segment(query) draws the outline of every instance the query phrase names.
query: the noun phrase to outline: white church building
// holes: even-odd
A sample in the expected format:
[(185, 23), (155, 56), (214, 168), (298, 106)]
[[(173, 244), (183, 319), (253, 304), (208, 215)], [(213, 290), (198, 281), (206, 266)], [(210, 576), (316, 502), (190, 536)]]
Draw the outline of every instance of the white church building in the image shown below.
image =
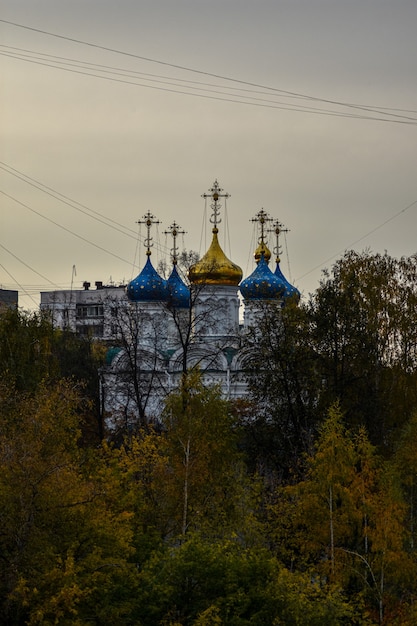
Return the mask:
[[(280, 270), (278, 238), (282, 225), (275, 221), (273, 231), (277, 239), (277, 257), (274, 272), (269, 266), (271, 254), (266, 244), (266, 224), (273, 221), (262, 209), (255, 217), (259, 230), (258, 247), (255, 253), (257, 265), (252, 274), (243, 280), (242, 270), (226, 256), (219, 243), (220, 199), (228, 197), (215, 181), (208, 194), (202, 196), (211, 200), (212, 241), (208, 249), (201, 259), (189, 267), (186, 277), (179, 275), (177, 239), (179, 228), (175, 222), (170, 228), (173, 239), (172, 258), (172, 269), (167, 281), (158, 273), (151, 261), (151, 229), (156, 220), (149, 211), (143, 218), (148, 231), (145, 241), (147, 260), (141, 272), (126, 287), (126, 299), (121, 299), (112, 315), (113, 335), (118, 339), (108, 351), (105, 365), (101, 371), (101, 393), (104, 421), (107, 430), (116, 431), (158, 421), (167, 394), (179, 387), (182, 377), (193, 368), (199, 368), (205, 385), (219, 384), (225, 397), (231, 399), (245, 397), (247, 387), (245, 377), (247, 356), (241, 346), (244, 334), (256, 327), (266, 303), (279, 307), (283, 307), (288, 298), (299, 298), (299, 291), (287, 281)], [(242, 300), (244, 309), (243, 323), (238, 316)]]

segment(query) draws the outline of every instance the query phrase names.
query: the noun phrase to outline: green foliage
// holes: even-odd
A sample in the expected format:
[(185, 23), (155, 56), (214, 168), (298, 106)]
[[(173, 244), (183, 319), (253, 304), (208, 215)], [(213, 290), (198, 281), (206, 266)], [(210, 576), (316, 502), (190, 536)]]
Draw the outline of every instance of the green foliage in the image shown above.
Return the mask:
[(311, 339), (309, 312), (307, 308), (290, 301), (282, 310), (271, 303), (265, 304), (259, 328), (254, 329), (245, 339), (244, 346), (247, 356), (248, 379), (252, 402), (252, 411), (245, 423), (245, 447), (253, 466), (264, 473), (275, 472), (282, 476), (287, 476), (289, 466), (295, 466), (301, 454), (309, 450), (318, 416), (317, 411), (317, 400), (321, 383), (319, 373), (316, 367), (317, 357)]
[(116, 447), (85, 434), (85, 417), (94, 417), (98, 366), (102, 357), (99, 345), (53, 329), (44, 316), (8, 311), (0, 319), (0, 621), (12, 626), (105, 624), (141, 626), (283, 626), (362, 625), (411, 626), (416, 623), (417, 577), (416, 527), (417, 485), (417, 258), (395, 260), (385, 255), (347, 253), (325, 277), (307, 306), (266, 307), (262, 331), (247, 338), (247, 363), (254, 373), (250, 378), (251, 398), (233, 404), (223, 399), (218, 388), (205, 388), (197, 372), (184, 371), (183, 386), (168, 398), (159, 431), (143, 428)]
[(0, 368), (2, 380), (6, 380), (20, 391), (26, 390), (31, 391), (35, 390), (38, 384), (47, 376), (55, 377), (59, 370), (59, 363), (53, 355), (54, 332), (46, 316), (37, 313), (25, 314), (11, 308), (0, 315)]
[(230, 626), (256, 625), (261, 626), (289, 625), (318, 626), (324, 624), (351, 624), (355, 613), (338, 590), (324, 590), (307, 575), (289, 573), (265, 550), (241, 547), (237, 541), (226, 540), (208, 541), (198, 534), (190, 534), (184, 543), (160, 553), (156, 553), (141, 573), (141, 606), (146, 608), (140, 615), (142, 625), (171, 624), (201, 626), (206, 624)]
[(68, 331), (62, 331), (53, 328), (47, 315), (40, 313), (23, 313), (17, 310), (7, 310), (0, 315), (0, 379), (10, 387), (21, 393), (34, 393), (44, 381), (54, 384), (64, 377), (82, 383), (82, 392), (86, 402), (79, 404), (78, 409), (86, 418), (83, 428), (85, 438), (98, 440), (99, 432), (98, 368), (105, 356), (99, 344), (95, 344), (86, 338), (80, 338)]
[(323, 407), (339, 399), (346, 416), (347, 423), (354, 426), (361, 424), (366, 426), (372, 442), (382, 448), (392, 444), (395, 429), (409, 418), (417, 406), (417, 258), (413, 257), (397, 260), (387, 255), (348, 252), (332, 269), (332, 275), (327, 274), (311, 301), (312, 337), (319, 358), (321, 374), (325, 383), (320, 401)]
[(307, 459), (306, 477), (302, 480), (281, 488), (277, 493), (277, 503), (271, 507), (272, 534), (277, 554), (292, 568), (309, 572), (324, 582), (350, 591), (352, 599), (366, 603), (378, 622), (382, 624), (392, 605), (399, 607), (405, 601), (412, 589), (413, 565), (406, 547), (405, 504), (397, 473), (390, 463), (377, 456), (362, 428), (357, 435), (345, 429), (340, 408), (336, 405), (329, 410), (328, 416), (321, 427), (315, 450)]
[(0, 552), (2, 556), (0, 572), (0, 612), (11, 626), (15, 624), (58, 624), (81, 623), (88, 615), (99, 616), (122, 614), (132, 599), (126, 593), (126, 581), (134, 580), (134, 572), (128, 562), (133, 552), (132, 543), (131, 514), (108, 500), (93, 472), (99, 470), (101, 459), (78, 446), (80, 431), (78, 407), (81, 400), (75, 387), (64, 381), (54, 386), (40, 385), (35, 395), (17, 396), (2, 387), (5, 410), (0, 412)]
[(190, 529), (198, 529), (205, 525), (212, 527), (224, 528), (236, 521), (236, 503), (237, 489), (241, 488), (245, 491), (243, 463), (237, 448), (237, 438), (234, 424), (228, 409), (228, 403), (223, 399), (218, 388), (204, 388), (199, 372), (193, 372), (185, 377), (179, 391), (168, 398), (163, 420), (166, 429), (165, 440), (165, 449), (171, 474), (168, 480), (174, 500), (179, 504), (177, 510), (172, 512), (172, 516), (178, 519), (178, 532), (185, 534)]

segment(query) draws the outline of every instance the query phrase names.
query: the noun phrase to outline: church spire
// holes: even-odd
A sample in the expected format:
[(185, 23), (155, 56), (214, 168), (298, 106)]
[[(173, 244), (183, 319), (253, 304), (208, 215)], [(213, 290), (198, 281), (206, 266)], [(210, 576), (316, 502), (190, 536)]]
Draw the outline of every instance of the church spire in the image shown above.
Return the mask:
[(151, 254), (151, 249), (153, 246), (153, 239), (150, 235), (152, 225), (162, 223), (156, 219), (154, 215), (149, 211), (143, 216), (142, 220), (137, 220), (138, 225), (145, 224), (147, 229), (147, 236), (145, 237), (144, 244), (147, 249), (145, 254), (149, 257)]
[(216, 179), (212, 187), (209, 191), (210, 193), (206, 193), (201, 196), (206, 199), (211, 197), (213, 200), (211, 206), (213, 212), (210, 218), (210, 221), (213, 225), (213, 233), (218, 231), (217, 225), (222, 222), (219, 216), (221, 204), (220, 204), (218, 199), (222, 197), (226, 199), (230, 197), (230, 194), (221, 192), (225, 191), (219, 186), (217, 179)]
[(145, 237), (144, 244), (146, 248), (147, 261), (144, 267), (138, 276), (129, 283), (127, 287), (127, 293), (129, 300), (136, 302), (157, 301), (161, 302), (167, 300), (169, 294), (166, 281), (157, 273), (153, 266), (150, 258), (153, 245), (153, 240), (150, 234), (152, 225), (160, 223), (149, 210), (143, 217), (144, 218), (136, 223), (141, 224), (145, 224), (147, 229), (147, 236)]
[(279, 242), (279, 238), (281, 233), (285, 233), (289, 232), (289, 229), (283, 228), (283, 224), (278, 221), (280, 220), (275, 220), (273, 227), (269, 232), (273, 232), (275, 235), (275, 239), (276, 243), (274, 248), (273, 250), (276, 255), (276, 263), (279, 264), (280, 262), (280, 252), (281, 250)]
[(177, 265), (178, 259), (178, 248), (176, 243), (178, 235), (183, 235), (187, 232), (179, 229), (181, 228), (175, 221), (169, 226), (169, 230), (164, 232), (165, 235), (171, 234), (173, 241), (173, 245), (170, 251), (171, 253), (171, 258), (173, 265)]
[(289, 297), (294, 297), (297, 302), (300, 298), (300, 293), (297, 288), (292, 285), (285, 277), (282, 272), (280, 268), (280, 249), (279, 238), (281, 233), (285, 233), (289, 232), (289, 229), (284, 228), (282, 223), (276, 220), (271, 231), (275, 233), (276, 240), (276, 244), (274, 250), (276, 257), (276, 268), (274, 273), (283, 283), (285, 288), (283, 294), (283, 303)]
[(265, 236), (267, 223), (273, 221), (269, 214), (265, 212), (263, 208), (254, 216), (251, 221), (259, 224), (260, 234), (258, 238), (258, 246), (254, 254), (255, 259), (258, 264), (262, 256), (268, 264), (271, 257), (271, 253), (265, 241), (266, 235)]
[(171, 273), (167, 281), (167, 283), (169, 294), (169, 304), (176, 308), (188, 308), (190, 303), (190, 291), (188, 286), (184, 282), (178, 272), (177, 266), (178, 260), (178, 254), (177, 239), (178, 235), (185, 234), (185, 231), (179, 229), (182, 228), (174, 221), (167, 231), (163, 233), (167, 235), (171, 234), (173, 241), (173, 245), (171, 249), (171, 258), (173, 266)]
[(227, 193), (222, 193), (223, 189), (219, 185), (216, 179), (213, 185), (209, 192), (202, 195), (203, 199), (212, 198), (211, 206), (212, 210), (210, 221), (213, 225), (212, 231), (213, 235), (211, 245), (203, 257), (189, 269), (189, 278), (191, 283), (196, 284), (221, 285), (238, 285), (242, 277), (242, 272), (241, 268), (228, 259), (220, 246), (217, 235), (218, 233), (218, 224), (221, 223), (219, 198), (228, 198), (231, 196)]

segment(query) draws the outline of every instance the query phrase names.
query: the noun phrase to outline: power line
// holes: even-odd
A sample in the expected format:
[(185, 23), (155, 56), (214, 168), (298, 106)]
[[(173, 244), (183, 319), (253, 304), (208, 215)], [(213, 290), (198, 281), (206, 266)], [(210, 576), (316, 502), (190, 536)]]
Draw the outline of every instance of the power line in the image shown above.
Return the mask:
[[(66, 69), (59, 66), (52, 65), (45, 63), (45, 59), (58, 64), (63, 64), (87, 70), (92, 70), (129, 77), (140, 77), (144, 80), (178, 86), (184, 86), (190, 89), (199, 89), (203, 91), (212, 90), (212, 88), (241, 92), (239, 96), (253, 100), (263, 101), (263, 99), (245, 95), (252, 94), (269, 95), (264, 89), (245, 89), (241, 87), (223, 86), (216, 84), (190, 80), (177, 77), (173, 78), (172, 77), (117, 67), (89, 62), (78, 59), (56, 55), (0, 44), (0, 48), (4, 48), (13, 52), (0, 52), (1, 55), (19, 60), (37, 62), (42, 65), (59, 69)], [(404, 109), (384, 107), (378, 107), (367, 105), (351, 105), (356, 107), (360, 106), (367, 111), (412, 120), (417, 120), (409, 116), (397, 115), (388, 111), (395, 111), (403, 113), (417, 113), (417, 111)], [(307, 95), (285, 95), (286, 98), (308, 100)], [(299, 105), (295, 104), (292, 106), (314, 111), (323, 109), (317, 109), (304, 105)], [(142, 86), (147, 86), (140, 83), (130, 83)], [(273, 100), (264, 100), (267, 102), (276, 102)], [(223, 92), (212, 91), (212, 93), (225, 93)], [(178, 82), (185, 84), (186, 85), (178, 85)], [(85, 74), (100, 77), (93, 74)], [(163, 81), (174, 81), (176, 82), (165, 82)], [(22, 55), (21, 52), (28, 53)]]
[[(258, 88), (286, 95), (343, 107), (354, 109), (379, 115), (391, 116), (386, 118), (373, 117), (353, 114), (351, 115), (334, 112), (324, 112), (313, 109), (307, 112), (316, 112), (316, 114), (346, 117), (376, 121), (386, 121), (407, 124), (414, 124), (415, 118), (389, 113), (364, 105), (322, 98), (297, 92), (290, 91), (226, 76), (155, 59), (132, 53), (66, 36), (6, 20), (0, 18), (1, 22), (20, 28), (101, 50), (133, 58), (174, 68), (183, 71), (190, 72), (244, 85)], [(243, 102), (238, 100), (173, 90), (153, 85), (141, 85), (150, 88), (193, 96), (244, 104), (289, 110), (299, 110), (288, 107), (264, 104)], [(133, 84), (128, 81), (88, 73), (88, 75), (118, 82)], [(68, 68), (60, 68), (63, 70), (83, 74), (87, 73), (79, 70), (72, 70)], [(39, 61), (30, 60), (29, 62), (39, 63)], [(40, 64), (47, 65), (45, 62)]]
[(358, 239), (348, 245), (342, 250), (336, 253), (298, 278), (297, 280), (301, 280), (326, 264), (341, 254), (343, 254), (347, 249), (351, 248), (390, 222), (397, 218), (400, 214), (404, 213), (413, 206), (417, 204), (417, 199), (380, 224), (374, 228)]
[(26, 295), (26, 296), (30, 298), (35, 305), (36, 306), (38, 306), (38, 304), (34, 299), (22, 286), (8, 270), (0, 263), (0, 266), (4, 271), (14, 282)]
[[(72, 208), (105, 225), (110, 227), (124, 235), (136, 239), (137, 237), (136, 231), (130, 229), (110, 218), (106, 217), (84, 205), (60, 193), (14, 168), (10, 166), (2, 161), (0, 161), (0, 169), (37, 189)], [(114, 225), (121, 227), (117, 229)], [(125, 230), (120, 230), (121, 228)]]
[[(5, 163), (0, 160), (0, 169), (12, 175), (48, 195), (70, 207), (116, 231), (137, 241), (141, 238), (140, 233), (123, 225), (116, 221), (106, 217), (92, 209), (42, 183)], [(162, 254), (168, 254), (168, 248), (159, 242), (155, 242), (157, 250)], [(121, 226), (117, 229), (114, 225)], [(42, 214), (38, 214), (46, 219)], [(26, 207), (33, 211), (30, 207)], [(107, 220), (109, 223), (103, 220)]]
[(43, 215), (28, 205), (20, 201), (2, 190), (0, 190), (0, 193), (12, 200), (18, 204), (61, 229), (83, 241), (91, 245), (105, 253), (114, 257), (121, 261), (130, 265), (130, 262), (114, 253), (104, 248), (71, 230), (51, 219)]
[[(348, 105), (342, 105), (360, 110), (382, 114), (384, 117), (379, 117), (355, 113), (339, 112), (331, 110), (321, 109), (305, 105), (289, 104), (280, 103), (272, 100), (267, 100), (246, 96), (239, 96), (247, 98), (245, 101), (236, 97), (221, 97), (202, 93), (198, 93), (165, 87), (135, 82), (96, 74), (86, 71), (71, 69), (67, 67), (58, 67), (54, 65), (30, 59), (20, 59), (18, 57), (0, 52), (0, 55), (21, 60), (40, 65), (68, 72), (92, 77), (103, 80), (177, 94), (212, 100), (272, 109), (285, 110), (295, 112), (315, 114), (323, 116), (347, 118), (410, 125), (417, 125), (417, 118), (371, 110), (373, 109), (363, 107)], [(225, 96), (229, 96), (229, 94), (212, 90), (205, 90), (211, 93), (217, 93)], [(174, 86), (179, 86), (174, 83), (165, 83)], [(325, 101), (318, 99), (311, 98), (312, 100), (319, 101)], [(193, 87), (188, 88), (196, 90), (199, 88)]]
[(16, 255), (9, 250), (3, 245), (0, 242), (0, 247), (22, 264), (27, 268), (45, 280), (50, 284), (55, 287), (60, 288), (57, 284), (51, 281), (46, 277), (37, 271), (31, 266), (25, 262)]

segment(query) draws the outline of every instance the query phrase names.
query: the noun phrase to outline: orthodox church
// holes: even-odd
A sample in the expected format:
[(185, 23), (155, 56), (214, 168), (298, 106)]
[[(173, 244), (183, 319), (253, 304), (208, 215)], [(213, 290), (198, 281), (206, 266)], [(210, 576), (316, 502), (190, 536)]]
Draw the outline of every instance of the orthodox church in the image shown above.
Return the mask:
[[(221, 198), (227, 198), (216, 179), (209, 193), (202, 196), (211, 202), (212, 241), (204, 256), (189, 267), (186, 276), (181, 276), (178, 266), (177, 238), (181, 228), (174, 222), (170, 229), (173, 240), (171, 253), (172, 269), (167, 280), (157, 272), (151, 261), (151, 227), (157, 222), (149, 211), (143, 218), (148, 233), (145, 241), (147, 260), (139, 275), (126, 286), (126, 304), (121, 307), (119, 300), (117, 313), (121, 339), (117, 346), (109, 350), (105, 367), (101, 370), (102, 403), (107, 430), (115, 430), (158, 420), (167, 394), (180, 385), (182, 376), (193, 368), (199, 368), (205, 385), (219, 384), (226, 399), (244, 398), (247, 390), (245, 377), (247, 355), (242, 347), (242, 339), (247, 332), (256, 328), (267, 303), (279, 307), (284, 306), (289, 297), (299, 299), (299, 291), (289, 283), (280, 269), (279, 250), (279, 236), (283, 226), (278, 222), (274, 222), (272, 231), (276, 238), (277, 258), (274, 272), (269, 266), (271, 253), (266, 244), (267, 224), (273, 221), (262, 208), (252, 221), (257, 222), (259, 230), (258, 246), (255, 252), (257, 266), (251, 275), (244, 279), (242, 269), (228, 258), (220, 246), (218, 236), (220, 220)], [(239, 313), (241, 304), (245, 308), (242, 322)]]

